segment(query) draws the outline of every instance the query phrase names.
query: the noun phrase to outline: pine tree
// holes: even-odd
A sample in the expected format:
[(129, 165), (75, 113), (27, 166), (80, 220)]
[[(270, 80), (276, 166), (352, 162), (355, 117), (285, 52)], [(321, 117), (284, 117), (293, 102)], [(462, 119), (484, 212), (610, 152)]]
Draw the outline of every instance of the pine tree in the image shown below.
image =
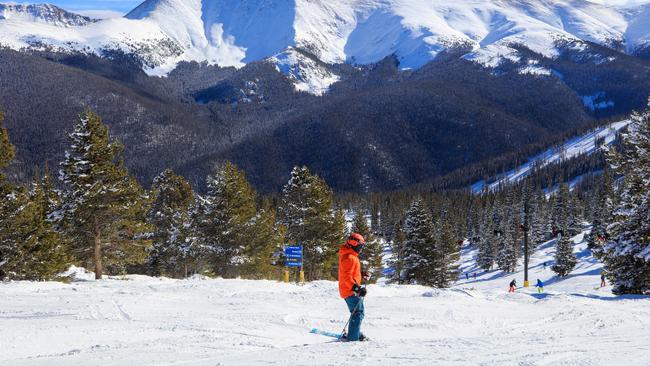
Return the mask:
[(406, 237), (402, 227), (402, 222), (397, 222), (393, 231), (393, 238), (391, 242), (391, 255), (389, 261), (389, 267), (393, 270), (393, 274), (391, 278), (391, 282), (395, 282), (399, 284), (405, 283), (405, 267)]
[[(558, 276), (563, 277), (567, 276), (574, 268), (577, 262), (575, 255), (573, 252), (573, 241), (567, 236), (560, 234), (556, 241), (555, 264), (551, 268)], [(568, 228), (561, 228), (562, 232), (567, 232)]]
[(538, 190), (532, 199), (530, 211), (529, 246), (530, 254), (531, 256), (539, 245), (546, 240), (546, 224), (545, 220), (547, 216), (544, 195), (542, 191)]
[(242, 270), (242, 275), (247, 278), (258, 279), (268, 279), (279, 278), (282, 269), (276, 259), (283, 249), (282, 247), (285, 241), (286, 229), (283, 225), (278, 223), (276, 211), (272, 206), (270, 201), (267, 200), (257, 214), (252, 224), (252, 239), (246, 247), (245, 252), (246, 257), (250, 259), (247, 264)]
[(609, 235), (607, 230), (612, 214), (612, 209), (614, 205), (614, 186), (611, 175), (610, 169), (606, 168), (603, 174), (600, 185), (594, 195), (595, 198), (592, 207), (592, 227), (587, 239), (588, 246), (596, 257), (602, 260), (604, 253), (603, 254), (604, 246)]
[(500, 245), (497, 251), (497, 256), (496, 261), (499, 268), (505, 272), (514, 272), (516, 268), (518, 259), (521, 253), (521, 239), (519, 227), (520, 222), (519, 213), (519, 208), (515, 203), (514, 193), (511, 191), (508, 195), (502, 209), (507, 213), (502, 215), (504, 224), (501, 231), (500, 241)]
[(576, 199), (569, 193), (567, 200), (567, 227), (568, 231), (565, 235), (572, 237), (582, 232), (582, 226), (581, 219), (577, 205)]
[(68, 243), (61, 234), (55, 231), (48, 217), (50, 207), (43, 188), (43, 181), (37, 179), (33, 184), (33, 188), (31, 192), (22, 187), (16, 188), (10, 200), (10, 205), (14, 208), (7, 213), (3, 220), (8, 229), (0, 238), (0, 250), (6, 255), (0, 268), (7, 278), (17, 280), (49, 280), (54, 279), (72, 263), (68, 254)]
[(433, 234), (433, 224), (431, 215), (421, 199), (417, 199), (412, 204), (407, 213), (404, 228), (406, 239), (404, 254), (404, 279), (409, 283), (414, 283), (433, 286), (437, 283), (436, 262), (436, 255), (435, 244)]
[(479, 267), (486, 271), (492, 270), (496, 259), (496, 244), (499, 242), (500, 238), (498, 234), (498, 222), (495, 222), (492, 212), (494, 212), (495, 208), (494, 201), (490, 201), (492, 202), (486, 207), (484, 216), (482, 220), (478, 235), (476, 239), (476, 244), (478, 248), (476, 262)]
[(13, 160), (15, 156), (15, 147), (10, 143), (8, 131), (2, 127), (4, 116), (0, 111), (0, 280), (5, 278), (6, 274), (2, 268), (8, 263), (12, 248), (6, 238), (10, 235), (13, 230), (8, 219), (11, 214), (15, 211), (17, 206), (15, 192), (16, 188), (9, 184), (6, 180), (2, 170), (6, 168)]
[(650, 109), (643, 113), (634, 113), (628, 132), (622, 136), (622, 152), (611, 151), (607, 158), (608, 162), (618, 176), (623, 177), (623, 182), (620, 188), (620, 201), (613, 210), (612, 223), (609, 227), (610, 239), (604, 247), (604, 258), (606, 272), (613, 286), (613, 292), (617, 294), (650, 294)]
[(561, 187), (554, 198), (552, 218), (552, 231), (555, 238), (560, 234), (563, 236), (569, 236), (568, 228), (569, 224), (570, 200), (569, 184), (564, 183), (559, 186)]
[(152, 204), (147, 215), (147, 221), (151, 224), (153, 231), (150, 236), (152, 245), (147, 264), (152, 275), (165, 275), (175, 277), (186, 277), (192, 260), (191, 251), (191, 242), (189, 238), (189, 209), (194, 199), (192, 189), (188, 182), (182, 177), (177, 175), (172, 171), (168, 169), (155, 178), (152, 185)]
[(74, 244), (73, 248), (75, 257), (89, 268), (94, 266), (96, 279), (101, 279), (105, 269), (115, 273), (125, 271), (127, 266), (141, 263), (145, 260), (149, 241), (142, 235), (150, 230), (145, 222), (146, 206), (145, 193), (135, 179), (130, 176), (121, 157), (123, 149), (122, 144), (110, 140), (108, 129), (97, 115), (87, 109), (80, 117), (72, 132), (69, 136), (71, 143), (63, 163), (60, 177), (65, 189), (63, 209), (63, 218), (66, 231)]
[(358, 210), (354, 218), (352, 225), (352, 232), (361, 234), (366, 239), (366, 244), (360, 256), (363, 263), (363, 271), (369, 271), (371, 275), (371, 281), (374, 283), (382, 274), (383, 268), (382, 264), (383, 254), (383, 248), (380, 241), (372, 233), (368, 225), (366, 216), (362, 210)]
[(256, 194), (246, 179), (245, 174), (232, 163), (227, 162), (222, 166), (216, 169), (207, 179), (208, 192), (204, 198), (204, 211), (200, 231), (203, 245), (209, 258), (209, 268), (213, 274), (229, 278), (237, 277), (244, 266), (252, 261), (246, 254), (246, 247), (251, 244), (253, 225), (256, 215)]
[(303, 244), (303, 261), (306, 279), (311, 280), (336, 277), (337, 250), (344, 240), (346, 231), (344, 218), (341, 211), (337, 213), (333, 212), (333, 193), (324, 181), (316, 175), (312, 175), (306, 167), (295, 167), (291, 173), (291, 178), (284, 187), (279, 212), (280, 222), (287, 228), (287, 239), (291, 244)]
[(439, 228), (436, 240), (436, 262), (437, 266), (436, 270), (437, 274), (436, 285), (438, 287), (445, 288), (450, 286), (458, 279), (459, 273), (460, 249), (459, 243), (448, 220), (445, 220), (438, 224)]
[(4, 184), (4, 176), (2, 170), (6, 168), (13, 160), (15, 156), (15, 147), (11, 143), (9, 139), (9, 135), (7, 130), (2, 127), (4, 120), (4, 114), (0, 111), (0, 184)]
[(370, 211), (371, 219), (370, 230), (375, 233), (381, 232), (380, 231), (381, 227), (380, 216), (381, 214), (379, 210), (379, 204), (375, 201), (373, 201), (371, 207), (371, 213)]

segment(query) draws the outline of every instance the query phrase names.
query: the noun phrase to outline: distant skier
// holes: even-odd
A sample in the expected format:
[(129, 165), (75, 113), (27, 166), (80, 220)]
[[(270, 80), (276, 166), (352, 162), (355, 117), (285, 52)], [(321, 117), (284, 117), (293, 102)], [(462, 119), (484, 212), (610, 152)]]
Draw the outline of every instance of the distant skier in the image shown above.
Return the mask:
[[(358, 256), (365, 244), (365, 240), (361, 234), (353, 233), (339, 251), (339, 273), (338, 275), (340, 296), (345, 300), (351, 314), (347, 336), (347, 341), (362, 341), (366, 339), (361, 333), (361, 324), (365, 314), (364, 312), (363, 299), (367, 292), (366, 288), (361, 286), (362, 277), (361, 266)], [(369, 277), (367, 273), (363, 277), (365, 278)]]
[(467, 272), (465, 273), (466, 279), (467, 280), (469, 280), (469, 273)]
[(603, 273), (601, 273), (601, 282), (600, 287), (605, 287), (606, 285), (605, 274)]
[(516, 283), (516, 279), (514, 279), (510, 282), (509, 287), (509, 293), (514, 293), (517, 286)]
[(544, 291), (544, 286), (543, 282), (539, 279), (537, 279), (537, 281), (536, 285), (538, 293), (543, 293)]
[(543, 262), (544, 271), (545, 269), (546, 271), (547, 266), (547, 262)]
[(473, 279), (476, 280), (477, 275), (475, 271), (473, 274)]

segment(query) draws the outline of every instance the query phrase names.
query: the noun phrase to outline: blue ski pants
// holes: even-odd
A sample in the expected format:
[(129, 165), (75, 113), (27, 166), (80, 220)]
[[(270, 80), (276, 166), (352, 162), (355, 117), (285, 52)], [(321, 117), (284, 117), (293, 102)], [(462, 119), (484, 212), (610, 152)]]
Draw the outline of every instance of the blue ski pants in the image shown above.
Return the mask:
[[(351, 296), (344, 299), (352, 315), (350, 320), (347, 337), (349, 341), (358, 341), (361, 333), (360, 329), (362, 321), (364, 318), (364, 307), (363, 303), (362, 298), (355, 296)], [(353, 310), (355, 312), (352, 314)]]

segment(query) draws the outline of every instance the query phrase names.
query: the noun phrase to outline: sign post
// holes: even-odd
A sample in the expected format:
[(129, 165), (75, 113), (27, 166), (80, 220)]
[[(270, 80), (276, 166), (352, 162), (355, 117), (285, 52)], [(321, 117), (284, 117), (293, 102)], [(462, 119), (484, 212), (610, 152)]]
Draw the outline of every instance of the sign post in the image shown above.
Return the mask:
[[(301, 244), (297, 246), (285, 246), (285, 264), (287, 268), (300, 268), (299, 278), (299, 282), (304, 283), (303, 258), (303, 248)], [(288, 282), (288, 269), (285, 273), (285, 278)]]

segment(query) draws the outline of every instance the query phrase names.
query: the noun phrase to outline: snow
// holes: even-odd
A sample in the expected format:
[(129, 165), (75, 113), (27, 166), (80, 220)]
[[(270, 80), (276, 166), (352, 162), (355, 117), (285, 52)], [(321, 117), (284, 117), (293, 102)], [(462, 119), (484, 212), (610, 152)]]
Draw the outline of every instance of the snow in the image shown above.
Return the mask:
[[(10, 17), (0, 21), (0, 43), (15, 49), (51, 46), (58, 50), (100, 53), (107, 49), (139, 54), (145, 63), (145, 70), (152, 75), (167, 75), (180, 61), (205, 61), (212, 64), (240, 67), (247, 63), (289, 53), (295, 48), (310, 52), (323, 62), (331, 64), (340, 63), (367, 64), (376, 62), (392, 54), (397, 56), (403, 69), (419, 68), (447, 49), (460, 47), (471, 51), (463, 56), (489, 67), (498, 66), (503, 60), (520, 61), (515, 45), (523, 45), (544, 56), (553, 58), (559, 55), (561, 44), (584, 44), (588, 41), (633, 53), (650, 45), (650, 5), (634, 5), (618, 7), (583, 0), (507, 1), (464, 0), (452, 1), (410, 0), (337, 0), (323, 1), (301, 0), (147, 0), (123, 18), (112, 18), (81, 26), (62, 26), (24, 17)], [(308, 64), (298, 63), (289, 77), (300, 73), (302, 81), (295, 84), (299, 90), (322, 94), (336, 77)], [(546, 70), (525, 68), (523, 73), (546, 74)]]
[[(522, 271), (506, 275), (497, 271), (484, 273), (474, 268), (472, 247), (462, 249), (462, 268), (464, 272), (478, 272), (476, 279), (462, 277), (454, 287), (442, 290), (412, 285), (369, 285), (363, 329), (373, 341), (361, 343), (336, 343), (330, 338), (308, 333), (313, 327), (338, 333), (347, 319), (347, 308), (338, 295), (336, 282), (320, 281), (300, 285), (269, 281), (208, 279), (201, 276), (180, 280), (135, 275), (61, 283), (12, 282), (0, 284), (0, 363), (14, 366), (63, 364), (68, 365), (329, 365), (357, 364), (362, 365), (512, 365), (647, 365), (650, 361), (646, 346), (650, 319), (650, 297), (613, 297), (609, 287), (598, 288), (601, 266), (590, 254), (580, 236), (574, 238), (578, 264), (571, 276), (560, 280), (552, 275), (553, 241), (543, 244), (531, 259), (531, 282), (539, 278), (546, 282), (545, 294), (537, 294), (534, 288), (519, 289), (515, 294), (507, 294), (507, 285), (513, 277), (523, 283)], [(542, 268), (547, 261), (550, 269)]]
[(286, 75), (292, 82), (296, 90), (310, 93), (314, 95), (324, 95), (329, 89), (330, 85), (340, 80), (339, 76), (331, 72), (323, 65), (292, 48), (289, 49), (268, 59), (269, 62), (273, 63), (278, 71)]
[(519, 73), (522, 74), (529, 75), (546, 76), (550, 76), (553, 74), (552, 70), (545, 68), (535, 64), (529, 64), (519, 69)]
[(91, 18), (68, 12), (53, 5), (43, 4), (34, 5), (8, 4), (4, 4), (0, 3), (0, 20), (4, 20), (8, 19), (49, 24), (58, 27), (63, 27), (85, 25), (94, 21)]
[[(602, 149), (603, 145), (609, 145), (614, 141), (618, 132), (629, 125), (630, 120), (622, 120), (596, 129), (589, 132), (584, 135), (571, 139), (559, 147), (553, 148), (531, 158), (522, 165), (499, 176), (487, 184), (487, 189), (494, 191), (503, 185), (518, 182), (528, 176), (535, 170), (551, 164), (557, 163), (587, 154), (591, 154)], [(473, 193), (479, 193), (486, 188), (486, 182), (482, 180), (473, 184), (471, 187)], [(597, 147), (596, 143), (602, 143)]]

